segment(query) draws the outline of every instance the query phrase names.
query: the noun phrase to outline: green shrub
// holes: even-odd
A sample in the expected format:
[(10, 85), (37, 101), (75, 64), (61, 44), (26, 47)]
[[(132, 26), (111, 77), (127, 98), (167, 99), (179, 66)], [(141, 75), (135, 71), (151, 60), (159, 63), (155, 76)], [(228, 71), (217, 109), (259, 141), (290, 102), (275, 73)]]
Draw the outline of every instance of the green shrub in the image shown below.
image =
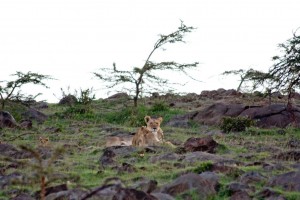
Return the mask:
[(253, 120), (246, 117), (223, 117), (220, 127), (220, 128), (223, 132), (228, 133), (232, 131), (241, 132), (241, 131), (245, 131), (247, 127), (254, 125), (254, 121)]
[(168, 111), (169, 111), (170, 108), (169, 107), (166, 103), (162, 102), (154, 102), (156, 103), (152, 106), (151, 111), (155, 113), (155, 112)]
[(207, 161), (209, 162), (201, 162), (197, 167), (193, 169), (193, 172), (199, 174), (203, 172), (211, 170), (212, 166), (213, 166), (211, 162)]
[(129, 126), (134, 127), (144, 126), (145, 124), (144, 117), (148, 115), (154, 117), (163, 117), (163, 122), (170, 120), (173, 116), (184, 113), (182, 112), (184, 111), (169, 109), (157, 109), (159, 106), (151, 107), (150, 108), (143, 105), (141, 105), (137, 107), (128, 107), (124, 108), (119, 111), (109, 112), (110, 113), (105, 113), (103, 117), (106, 122), (111, 123), (125, 125)]
[(81, 104), (86, 105), (90, 105), (91, 103), (95, 98), (95, 94), (93, 94), (93, 88), (89, 89), (84, 89), (86, 90), (80, 89), (80, 96), (76, 99), (78, 99), (78, 103)]

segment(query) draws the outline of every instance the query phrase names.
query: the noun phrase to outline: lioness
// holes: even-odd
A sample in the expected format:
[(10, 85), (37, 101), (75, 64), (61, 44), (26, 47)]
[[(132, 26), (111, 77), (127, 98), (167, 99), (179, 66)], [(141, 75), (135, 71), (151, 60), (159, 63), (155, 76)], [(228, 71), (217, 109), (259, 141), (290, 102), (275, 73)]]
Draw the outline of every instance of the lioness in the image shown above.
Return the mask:
[(106, 147), (115, 146), (130, 146), (132, 142), (132, 136), (127, 137), (111, 136), (106, 139)]
[(137, 133), (134, 136), (132, 140), (132, 145), (135, 146), (145, 146), (154, 145), (158, 143), (162, 143), (163, 141), (163, 132), (161, 128), (160, 129), (160, 125), (163, 119), (160, 117), (156, 119), (154, 119), (149, 116), (145, 116), (145, 118), (144, 118), (147, 125), (146, 127), (144, 126), (138, 129)]

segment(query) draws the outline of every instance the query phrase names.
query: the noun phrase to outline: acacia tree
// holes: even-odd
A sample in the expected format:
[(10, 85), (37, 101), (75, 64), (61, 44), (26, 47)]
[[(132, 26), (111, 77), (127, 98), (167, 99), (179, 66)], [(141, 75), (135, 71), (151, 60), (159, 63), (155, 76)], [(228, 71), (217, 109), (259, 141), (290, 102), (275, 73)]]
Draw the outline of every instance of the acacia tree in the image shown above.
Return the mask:
[(300, 85), (300, 36), (293, 32), (293, 37), (289, 39), (284, 43), (278, 45), (281, 50), (283, 54), (279, 56), (275, 56), (271, 59), (276, 63), (269, 69), (269, 74), (273, 77), (272, 82), (272, 88), (282, 91), (288, 95), (288, 103), (287, 101), (288, 106), (292, 103), (290, 102), (293, 93)]
[(168, 79), (162, 77), (154, 74), (155, 71), (161, 71), (168, 70), (181, 72), (186, 75), (192, 78), (187, 72), (187, 70), (193, 68), (197, 67), (198, 62), (191, 63), (185, 64), (174, 62), (175, 61), (159, 62), (157, 63), (151, 60), (153, 54), (164, 46), (169, 43), (186, 42), (182, 39), (184, 39), (185, 34), (190, 32), (194, 30), (195, 28), (191, 26), (186, 26), (182, 21), (177, 30), (167, 35), (163, 35), (161, 34), (159, 38), (155, 43), (153, 48), (147, 57), (145, 62), (143, 66), (139, 67), (135, 67), (131, 70), (127, 71), (118, 70), (115, 63), (114, 63), (112, 68), (101, 68), (99, 73), (94, 73), (94, 75), (104, 82), (107, 88), (111, 89), (118, 85), (127, 83), (131, 84), (134, 91), (134, 106), (137, 107), (138, 99), (142, 91), (142, 85), (145, 89), (145, 86), (150, 89), (157, 89), (156, 86), (161, 86), (166, 87), (170, 84)]
[(245, 70), (243, 69), (226, 71), (221, 74), (222, 75), (239, 75), (240, 77), (239, 84), (237, 88), (238, 93), (241, 90), (242, 86), (245, 82), (251, 82), (252, 86), (252, 90), (254, 90), (263, 85), (266, 80), (270, 78), (270, 74), (266, 73), (250, 68), (249, 70)]
[(24, 95), (20, 89), (23, 85), (28, 84), (40, 85), (45, 87), (47, 88), (46, 84), (42, 81), (49, 79), (53, 79), (50, 76), (31, 72), (23, 73), (18, 71), (16, 74), (12, 74), (11, 76), (17, 76), (16, 80), (12, 81), (0, 81), (6, 83), (5, 87), (0, 85), (0, 94), (1, 106), (2, 110), (4, 109), (6, 102), (13, 100), (15, 100), (19, 101), (31, 99), (32, 100), (42, 93), (40, 93), (34, 96), (30, 95)]

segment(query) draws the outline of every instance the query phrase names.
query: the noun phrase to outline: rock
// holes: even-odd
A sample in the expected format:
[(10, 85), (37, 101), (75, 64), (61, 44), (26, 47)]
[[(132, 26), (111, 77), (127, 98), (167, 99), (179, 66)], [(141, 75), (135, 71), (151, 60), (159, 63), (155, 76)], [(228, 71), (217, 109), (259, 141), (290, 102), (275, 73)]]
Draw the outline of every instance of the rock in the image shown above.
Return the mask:
[(287, 145), (286, 146), (290, 148), (300, 148), (300, 139), (295, 138), (291, 138), (287, 143)]
[(297, 172), (290, 172), (275, 176), (276, 177), (271, 178), (269, 182), (268, 181), (268, 185), (272, 187), (276, 186), (280, 186), (281, 187), (286, 191), (293, 191), (300, 192), (300, 171), (295, 171)]
[(196, 111), (183, 115), (179, 115), (172, 118), (167, 124), (168, 126), (179, 127), (188, 127), (190, 121), (192, 121), (200, 124), (211, 125), (220, 125), (222, 118), (226, 116), (229, 117), (248, 117), (256, 121), (256, 125), (260, 127), (265, 128), (277, 127), (284, 128), (291, 124), (297, 127), (300, 127), (300, 108), (294, 105), (289, 112), (285, 104), (274, 104), (267, 106), (251, 106), (251, 107), (240, 104), (231, 104), (219, 103), (215, 103), (211, 105), (200, 110)]
[(241, 183), (247, 184), (251, 183), (255, 183), (263, 181), (267, 180), (266, 179), (266, 177), (262, 176), (259, 172), (251, 171), (252, 172), (248, 172), (242, 175), (240, 178)]
[(156, 163), (160, 161), (175, 161), (179, 159), (181, 157), (178, 154), (174, 153), (166, 153), (168, 154), (164, 154), (155, 156), (151, 156), (149, 160), (150, 160), (151, 163)]
[(29, 152), (20, 150), (16, 148), (13, 145), (2, 143), (0, 145), (0, 154), (1, 156), (5, 156), (13, 159), (22, 159), (31, 158), (32, 156), (33, 155)]
[(69, 94), (70, 95), (65, 96), (60, 100), (58, 104), (61, 105), (66, 105), (70, 106), (73, 105), (78, 102), (77, 98), (73, 95)]
[(192, 120), (201, 124), (210, 125), (218, 125), (220, 124), (222, 119), (224, 116), (233, 117), (237, 116), (244, 111), (246, 107), (244, 105), (240, 104), (228, 104), (220, 103), (216, 103), (212, 105), (205, 108), (201, 111), (198, 112), (198, 113)]
[(244, 171), (238, 168), (236, 164), (234, 165), (230, 165), (226, 163), (222, 162), (215, 162), (217, 163), (213, 163), (211, 170), (211, 171), (215, 172), (220, 173), (234, 177), (238, 177), (240, 175), (244, 173)]
[(284, 170), (287, 168), (285, 167), (280, 163), (273, 163), (275, 164), (271, 163), (263, 163), (262, 165), (263, 169), (268, 170), (266, 171), (277, 170)]
[(108, 149), (106, 149), (101, 157), (99, 161), (100, 161), (101, 170), (102, 169), (106, 169), (104, 168), (116, 166), (116, 160), (115, 162), (114, 158), (116, 155), (112, 150)]
[(278, 154), (273, 157), (280, 160), (298, 161), (300, 160), (300, 150), (290, 150), (292, 151), (283, 152)]
[(223, 157), (216, 155), (204, 152), (199, 152), (193, 152), (185, 154), (184, 157), (180, 160), (185, 163), (192, 163), (202, 161), (211, 161), (216, 162), (223, 161), (224, 159)]
[(12, 173), (8, 175), (0, 176), (0, 189), (3, 189), (8, 187), (14, 182), (18, 182), (22, 181), (24, 177), (20, 173), (16, 172), (15, 172), (13, 173)]
[[(51, 187), (47, 187), (46, 190), (45, 196), (48, 196), (49, 194), (56, 193), (63, 191), (67, 191), (68, 189), (66, 184), (62, 184), (60, 185), (53, 186)], [(40, 195), (40, 191), (37, 191), (34, 196), (35, 196), (36, 199), (39, 199)]]
[(295, 120), (299, 122), (300, 117), (299, 116), (299, 108), (295, 107), (294, 106), (290, 112), (288, 112), (285, 104), (272, 104), (272, 105), (261, 107), (254, 107), (247, 109), (239, 115), (242, 116), (247, 116), (257, 121), (257, 126), (264, 128), (278, 127), (283, 128), (295, 122)]
[(8, 127), (11, 128), (18, 127), (17, 123), (13, 116), (8, 112), (6, 111), (0, 111), (0, 128)]
[(30, 120), (21, 120), (19, 124), (20, 127), (24, 129), (31, 129), (32, 127), (32, 121)]
[(40, 102), (36, 102), (33, 106), (33, 108), (38, 109), (47, 109), (49, 107), (48, 103), (43, 101), (38, 101)]
[(137, 190), (133, 189), (122, 188), (113, 196), (112, 200), (158, 200), (157, 198), (153, 196), (142, 191)]
[(129, 95), (126, 93), (117, 93), (115, 94), (110, 96), (106, 99), (129, 99)]
[(199, 112), (193, 112), (183, 115), (177, 115), (169, 120), (166, 124), (168, 126), (180, 128), (186, 128), (190, 127), (190, 120), (194, 118), (194, 114), (195, 115)]
[(215, 195), (216, 191), (214, 186), (214, 182), (201, 176), (197, 174), (191, 173), (180, 176), (171, 183), (164, 186), (163, 186), (161, 191), (162, 193), (166, 193), (174, 197), (180, 194), (193, 190), (198, 194), (199, 199), (204, 199), (209, 196), (211, 195)]
[(231, 184), (227, 185), (228, 191), (232, 194), (239, 192), (246, 192), (247, 194), (249, 193), (253, 193), (255, 191), (255, 187), (250, 187), (249, 185), (241, 183), (236, 182), (232, 182), (234, 183), (229, 183)]
[(151, 94), (151, 98), (157, 98), (161, 95), (157, 92), (154, 92)]
[(265, 188), (255, 196), (259, 199), (272, 200), (286, 200), (286, 198), (285, 198), (279, 193), (275, 191), (270, 188)]
[(217, 90), (206, 91), (208, 90), (203, 90), (200, 95), (200, 97), (205, 98), (214, 99), (216, 100), (230, 97), (234, 96), (235, 97), (241, 96), (242, 94), (233, 89), (226, 90), (222, 88), (221, 88)]
[(123, 157), (131, 157), (132, 153), (137, 152), (138, 152), (138, 148), (131, 146), (110, 146), (112, 147), (108, 147), (104, 149), (104, 151), (109, 150), (113, 152), (116, 156)]
[(219, 184), (219, 177), (216, 173), (207, 171), (206, 172), (202, 172), (202, 173), (198, 175), (209, 181), (215, 189), (217, 191), (220, 185)]
[(27, 112), (22, 113), (23, 118), (27, 120), (34, 120), (38, 122), (38, 123), (42, 123), (47, 120), (48, 116), (43, 113), (32, 108), (28, 108), (30, 109), (26, 111)]
[(61, 191), (56, 193), (52, 193), (46, 196), (46, 200), (59, 200), (63, 199), (76, 200), (80, 200), (87, 195), (87, 192), (81, 189), (71, 189), (73, 190)]
[(247, 192), (243, 191), (241, 191), (234, 193), (230, 198), (230, 200), (252, 200), (252, 199)]
[(151, 193), (151, 195), (155, 197), (159, 200), (174, 200), (176, 199), (171, 196), (171, 195), (163, 193), (155, 192), (156, 193)]
[(211, 153), (215, 153), (215, 150), (218, 144), (211, 136), (206, 136), (208, 137), (198, 138), (193, 138), (195, 137), (190, 138), (184, 143), (184, 147), (187, 152), (203, 151), (206, 152)]
[(121, 163), (123, 164), (119, 167), (117, 167), (118, 174), (124, 173), (128, 173), (128, 174), (136, 172), (137, 170), (134, 166), (128, 163)]
[(153, 180), (150, 180), (146, 178), (142, 178), (141, 180), (135, 182), (133, 186), (131, 186), (131, 188), (142, 191), (148, 193), (150, 193), (154, 191), (157, 187), (157, 181)]
[(24, 193), (22, 193), (13, 198), (10, 199), (12, 200), (35, 200), (35, 198), (34, 198), (28, 194)]

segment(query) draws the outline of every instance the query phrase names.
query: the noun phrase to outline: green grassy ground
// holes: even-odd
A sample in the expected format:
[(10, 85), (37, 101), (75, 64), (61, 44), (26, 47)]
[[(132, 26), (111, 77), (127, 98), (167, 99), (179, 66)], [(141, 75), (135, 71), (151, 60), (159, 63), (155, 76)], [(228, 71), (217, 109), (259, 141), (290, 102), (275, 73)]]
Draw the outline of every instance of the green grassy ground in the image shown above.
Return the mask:
[[(80, 187), (88, 189), (102, 185), (107, 178), (112, 177), (118, 177), (123, 181), (125, 185), (130, 186), (134, 181), (140, 177), (145, 177), (156, 180), (160, 186), (170, 182), (181, 174), (188, 172), (198, 172), (205, 171), (211, 162), (197, 162), (182, 168), (176, 168), (173, 162), (165, 162), (163, 165), (149, 162), (149, 158), (155, 154), (151, 153), (147, 154), (142, 158), (138, 153), (134, 153), (130, 156), (136, 159), (135, 167), (137, 171), (131, 174), (125, 173), (118, 174), (116, 170), (110, 169), (101, 170), (99, 166), (99, 159), (102, 154), (105, 147), (105, 138), (111, 133), (104, 130), (103, 127), (107, 126), (121, 130), (128, 133), (135, 132), (138, 126), (144, 125), (143, 119), (145, 115), (163, 116), (165, 122), (175, 115), (188, 112), (183, 109), (179, 110), (170, 108), (161, 102), (157, 102), (149, 106), (140, 106), (136, 111), (125, 102), (116, 101), (98, 100), (87, 106), (80, 105), (72, 107), (51, 104), (49, 108), (41, 111), (50, 116), (46, 122), (42, 124), (34, 123), (33, 129), (29, 130), (12, 129), (6, 128), (0, 130), (1, 141), (18, 146), (23, 145), (34, 150), (40, 146), (38, 138), (41, 136), (50, 138), (50, 142), (47, 148), (55, 149), (60, 147), (64, 148), (63, 157), (58, 157), (51, 166), (48, 176), (53, 177), (59, 177), (49, 185), (54, 185), (60, 183), (67, 183), (70, 188)], [(211, 127), (195, 125), (187, 129), (166, 127), (163, 122), (162, 127), (164, 131), (166, 140), (175, 141), (182, 143), (191, 137), (198, 137), (205, 136), (207, 131), (216, 132), (213, 137), (220, 145), (217, 151), (217, 154), (225, 157), (229, 157), (244, 162), (264, 161), (272, 159), (272, 152), (266, 147), (275, 147), (285, 151), (286, 145), (290, 138), (295, 138), (300, 139), (300, 130), (292, 128), (287, 128), (284, 135), (277, 134), (277, 129), (269, 130), (251, 128), (241, 133), (220, 134), (218, 127)], [(11, 196), (10, 191), (16, 189), (19, 191), (28, 191), (32, 193), (39, 190), (39, 179), (30, 181), (25, 185), (17, 182), (12, 186), (5, 188), (0, 194), (0, 199), (9, 199)], [(228, 199), (228, 193), (225, 186), (236, 178), (229, 175), (220, 174), (220, 180), (221, 186), (218, 194), (210, 199)], [(30, 164), (25, 164), (19, 168), (10, 168), (4, 173), (7, 174), (18, 171), (26, 176), (35, 177), (39, 173), (35, 167)], [(269, 173), (262, 169), (261, 166), (237, 166), (238, 169), (245, 171), (257, 171), (268, 177), (291, 170), (288, 168), (281, 170), (275, 170)], [(280, 188), (276, 189), (288, 199), (300, 199), (300, 193), (294, 192), (287, 192)], [(257, 192), (263, 187), (265, 183), (254, 184)], [(3, 158), (0, 161), (1, 167), (11, 163)], [(253, 157), (247, 159), (238, 155), (253, 154)], [(192, 190), (190, 191), (191, 199), (198, 199)], [(175, 148), (167, 147), (165, 151), (174, 152)], [(126, 162), (126, 158), (118, 160), (119, 163)], [(287, 161), (282, 164), (286, 165), (293, 161)], [(19, 113), (15, 108), (11, 113)], [(177, 199), (183, 199), (179, 195)]]

